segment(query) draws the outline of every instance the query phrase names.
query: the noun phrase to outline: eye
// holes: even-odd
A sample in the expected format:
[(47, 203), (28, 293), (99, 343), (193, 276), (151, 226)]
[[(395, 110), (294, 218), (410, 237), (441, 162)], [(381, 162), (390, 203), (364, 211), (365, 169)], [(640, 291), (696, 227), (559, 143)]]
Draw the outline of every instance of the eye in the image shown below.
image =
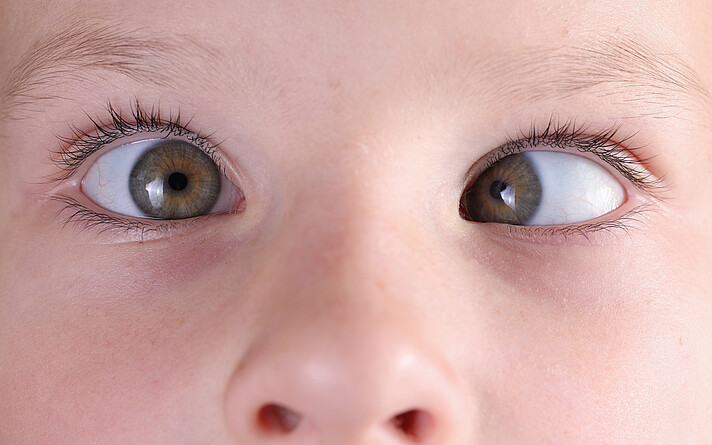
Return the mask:
[(100, 206), (114, 213), (133, 217), (159, 219), (185, 219), (213, 213), (229, 213), (234, 209), (238, 191), (220, 170), (213, 158), (200, 148), (184, 140), (160, 138), (144, 140), (118, 146), (97, 158), (81, 181), (81, 189), (87, 197)]
[(596, 162), (578, 154), (548, 151), (531, 151), (503, 157), (481, 173), (465, 191), (460, 202), (462, 217), (475, 222), (492, 222), (516, 225), (539, 226), (573, 224), (591, 220), (609, 213), (624, 204), (626, 196), (623, 186), (609, 171)]

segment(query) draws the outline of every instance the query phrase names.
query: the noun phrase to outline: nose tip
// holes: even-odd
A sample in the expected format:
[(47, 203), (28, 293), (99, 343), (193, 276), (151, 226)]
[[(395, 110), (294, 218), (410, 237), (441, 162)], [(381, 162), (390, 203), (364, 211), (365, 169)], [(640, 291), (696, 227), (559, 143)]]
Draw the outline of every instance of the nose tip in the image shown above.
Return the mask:
[(226, 391), (225, 410), (227, 424), (237, 443), (323, 444), (390, 444), (397, 445), (462, 443), (455, 439), (462, 428), (457, 423), (464, 411), (463, 393), (453, 373), (434, 355), (419, 349), (395, 345), (393, 341), (384, 341), (370, 347), (363, 347), (367, 342), (324, 336), (305, 339), (303, 334), (297, 346), (294, 341), (280, 341), (256, 347), (246, 355), (234, 374)]

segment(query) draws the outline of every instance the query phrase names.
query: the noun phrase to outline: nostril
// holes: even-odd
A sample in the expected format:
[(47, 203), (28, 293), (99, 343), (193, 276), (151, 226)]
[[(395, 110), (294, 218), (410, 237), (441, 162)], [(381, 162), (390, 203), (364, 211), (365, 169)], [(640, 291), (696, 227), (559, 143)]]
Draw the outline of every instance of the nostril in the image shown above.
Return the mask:
[(267, 404), (258, 410), (257, 419), (258, 425), (263, 432), (275, 434), (281, 434), (285, 435), (290, 433), (298, 427), (301, 420), (301, 415), (294, 411), (286, 407), (276, 404)]
[(434, 428), (434, 420), (432, 416), (425, 411), (417, 409), (413, 409), (391, 417), (390, 423), (391, 425), (409, 441), (413, 443), (422, 443), (429, 439), (433, 432)]

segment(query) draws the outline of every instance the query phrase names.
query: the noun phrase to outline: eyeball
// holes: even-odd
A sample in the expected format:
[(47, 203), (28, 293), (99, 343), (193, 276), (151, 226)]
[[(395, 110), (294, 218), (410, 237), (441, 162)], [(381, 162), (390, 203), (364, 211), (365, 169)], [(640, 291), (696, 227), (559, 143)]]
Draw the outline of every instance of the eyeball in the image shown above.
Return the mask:
[(184, 140), (166, 139), (149, 139), (130, 143), (114, 148), (97, 158), (81, 181), (81, 189), (90, 200), (109, 211), (130, 217), (160, 219), (185, 219), (213, 213), (231, 213), (239, 194), (235, 186), (227, 179), (213, 159), (203, 150)]
[(531, 151), (506, 156), (481, 173), (465, 191), (461, 200), (461, 212), (466, 219), (477, 222), (494, 222), (516, 225), (539, 226), (571, 224), (585, 222), (602, 216), (618, 208), (625, 203), (626, 194), (623, 186), (609, 171), (596, 162), (581, 155), (550, 151)]

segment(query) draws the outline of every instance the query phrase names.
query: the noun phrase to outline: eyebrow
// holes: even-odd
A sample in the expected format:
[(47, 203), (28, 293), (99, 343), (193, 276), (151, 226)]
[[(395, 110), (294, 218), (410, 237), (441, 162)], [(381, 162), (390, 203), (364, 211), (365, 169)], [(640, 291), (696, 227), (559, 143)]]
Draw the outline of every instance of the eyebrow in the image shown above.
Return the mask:
[[(506, 58), (492, 57), (473, 68), (487, 73), (485, 77), (495, 79), (495, 84), (490, 94), (494, 97), (533, 102), (550, 98), (565, 99), (584, 92), (599, 97), (610, 97), (615, 102), (644, 106), (646, 115), (653, 117), (679, 117), (680, 113), (691, 110), (695, 105), (708, 105), (710, 94), (693, 68), (674, 53), (659, 51), (641, 41), (628, 36), (622, 35), (588, 43), (580, 46), (553, 48), (532, 48), (519, 50), (517, 54)], [(525, 77), (528, 82), (520, 82)]]
[[(625, 35), (581, 46), (553, 48), (517, 48), (513, 54), (472, 55), (461, 74), (462, 95), (506, 100), (534, 102), (550, 98), (563, 99), (582, 93), (614, 97), (616, 101), (646, 106), (646, 114), (655, 117), (677, 116), (697, 104), (708, 104), (710, 94), (693, 69), (674, 53), (658, 51), (639, 41)], [(116, 25), (85, 23), (52, 35), (28, 51), (12, 71), (0, 93), (0, 121), (19, 109), (37, 110), (42, 102), (59, 97), (52, 87), (68, 81), (85, 82), (92, 78), (86, 74), (98, 70), (106, 70), (129, 77), (141, 83), (174, 88), (180, 79), (194, 76), (213, 86), (237, 78), (246, 86), (269, 82), (270, 75), (244, 66), (251, 57), (242, 57), (239, 64), (233, 60), (235, 55), (186, 35), (155, 36), (155, 31), (146, 29), (127, 30)], [(486, 79), (480, 84), (472, 79)], [(205, 67), (210, 67), (208, 80)]]
[(156, 31), (142, 28), (129, 30), (114, 24), (84, 22), (79, 25), (69, 26), (63, 31), (55, 33), (35, 45), (21, 58), (0, 90), (0, 119), (8, 116), (16, 109), (38, 110), (37, 105), (60, 96), (55, 87), (72, 81), (87, 82), (93, 77), (86, 75), (100, 69), (123, 75), (133, 79), (142, 84), (152, 84), (159, 87), (175, 87), (179, 80), (197, 76), (205, 80), (207, 71), (214, 82), (220, 80), (221, 71), (208, 69), (225, 58), (220, 49), (187, 35), (173, 34), (166, 36), (156, 35)]

